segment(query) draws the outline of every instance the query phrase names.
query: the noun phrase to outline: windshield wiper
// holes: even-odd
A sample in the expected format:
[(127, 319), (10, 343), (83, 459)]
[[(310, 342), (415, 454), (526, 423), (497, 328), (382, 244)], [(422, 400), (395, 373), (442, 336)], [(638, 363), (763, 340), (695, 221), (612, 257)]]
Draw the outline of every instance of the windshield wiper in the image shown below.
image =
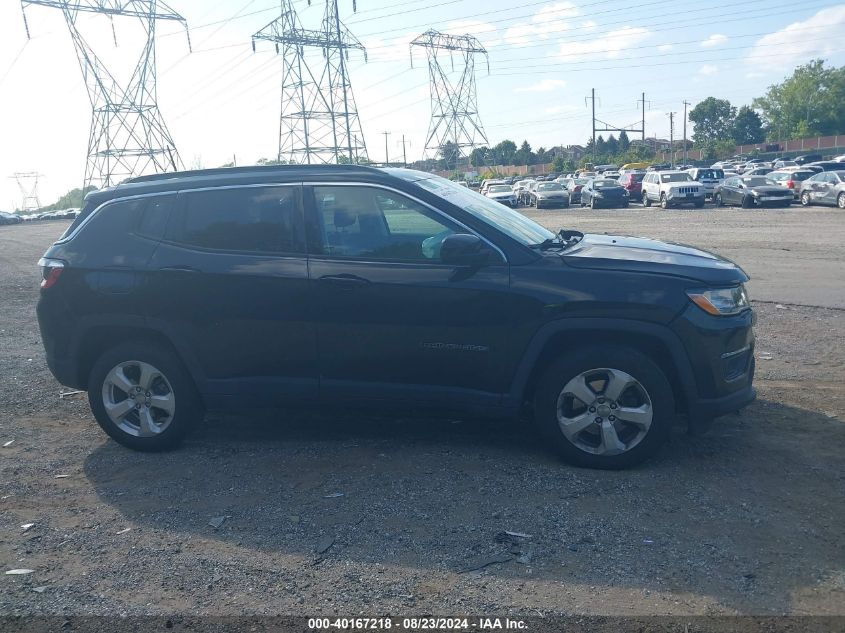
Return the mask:
[(549, 238), (540, 243), (531, 246), (543, 250), (559, 249), (563, 250), (576, 244), (582, 240), (584, 236), (582, 232), (571, 230), (560, 230), (553, 238)]

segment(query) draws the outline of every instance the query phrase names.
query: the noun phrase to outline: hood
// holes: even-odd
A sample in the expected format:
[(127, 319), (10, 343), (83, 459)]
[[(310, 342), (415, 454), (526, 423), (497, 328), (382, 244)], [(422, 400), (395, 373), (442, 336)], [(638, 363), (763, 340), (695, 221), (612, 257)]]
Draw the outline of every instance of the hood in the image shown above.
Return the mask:
[(689, 246), (645, 238), (610, 235), (586, 234), (576, 246), (559, 254), (567, 264), (577, 268), (588, 268), (633, 271), (682, 277), (708, 284), (723, 285), (733, 284), (748, 281), (748, 276), (741, 268), (731, 261), (718, 255)]

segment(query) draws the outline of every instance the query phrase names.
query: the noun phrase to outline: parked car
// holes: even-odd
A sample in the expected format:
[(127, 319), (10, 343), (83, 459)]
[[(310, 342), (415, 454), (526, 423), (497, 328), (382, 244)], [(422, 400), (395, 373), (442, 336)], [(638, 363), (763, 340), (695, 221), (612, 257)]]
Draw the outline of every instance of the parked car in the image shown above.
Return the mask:
[(773, 168), (769, 167), (753, 167), (752, 169), (748, 169), (743, 172), (743, 176), (765, 176), (773, 171)]
[(736, 205), (746, 208), (758, 206), (789, 206), (793, 198), (792, 192), (773, 183), (763, 176), (738, 176), (725, 179), (716, 188), (714, 195), (714, 200), (717, 206)]
[(800, 187), (802, 182), (815, 174), (812, 171), (799, 168), (797, 169), (777, 170), (767, 174), (766, 178), (775, 184), (786, 188), (793, 192), (793, 196), (796, 200), (800, 198)]
[(790, 167), (799, 167), (798, 162), (791, 160), (778, 160), (773, 163), (774, 170), (779, 170)]
[(17, 224), (22, 222), (22, 218), (18, 215), (13, 213), (4, 212), (0, 212), (0, 225), (8, 225)]
[(502, 184), (500, 185), (491, 185), (487, 190), (485, 196), (491, 199), (511, 207), (517, 207), (517, 197), (510, 185)]
[(705, 190), (701, 184), (693, 180), (689, 173), (680, 171), (652, 171), (647, 173), (642, 182), (642, 188), (641, 192), (643, 205), (647, 207), (651, 206), (652, 202), (659, 202), (662, 208), (667, 208), (687, 204), (692, 204), (700, 209), (705, 203)]
[(845, 209), (845, 169), (838, 171), (828, 171), (816, 174), (801, 182), (800, 195), (801, 204), (805, 206), (812, 204), (828, 204), (837, 206), (841, 209)]
[(628, 192), (617, 180), (604, 178), (595, 178), (588, 181), (581, 190), (580, 203), (581, 207), (588, 206), (592, 209), (603, 207), (608, 207), (613, 208), (620, 207), (624, 208), (629, 206), (629, 196)]
[(513, 419), (530, 408), (534, 423), (563, 458), (581, 466), (622, 469), (642, 461), (660, 449), (679, 414), (694, 429), (704, 428), (713, 417), (737, 410), (754, 400), (754, 317), (744, 287), (748, 275), (731, 261), (695, 248), (632, 237), (549, 231), (517, 212), (446, 179), (413, 170), (324, 165), (232, 168), (137, 178), (88, 194), (83, 211), (39, 262), (42, 280), (37, 313), (48, 366), (61, 384), (86, 391), (95, 420), (115, 441), (139, 451), (173, 449), (208, 409), (262, 407), (297, 403), (389, 408), (402, 413), (453, 411)]
[(805, 165), (805, 164), (823, 160), (822, 155), (818, 154), (808, 154), (795, 157), (794, 161), (799, 165)]
[(717, 184), (725, 178), (725, 172), (720, 168), (693, 168), (686, 171), (688, 172), (693, 180), (701, 183), (706, 198), (711, 198)]
[(533, 206), (537, 208), (548, 207), (569, 207), (569, 194), (565, 187), (559, 183), (551, 182), (538, 182), (535, 188), (529, 189), (528, 193), (529, 201), (529, 206)]
[(807, 163), (802, 167), (815, 170), (820, 169), (823, 171), (838, 171), (842, 169), (842, 164), (836, 161), (815, 161), (817, 162)]
[(841, 156), (834, 157), (832, 160), (836, 162), (841, 162), (839, 163), (845, 162), (845, 155), (839, 155)]
[(619, 171), (611, 170), (607, 170), (601, 174), (602, 178), (610, 179), (614, 179), (619, 180), (620, 176), (621, 175)]
[(569, 193), (570, 204), (579, 204), (581, 197), (581, 191), (584, 185), (586, 185), (590, 178), (573, 177), (566, 180), (562, 183)]
[(645, 175), (645, 171), (629, 171), (619, 177), (619, 183), (629, 192), (629, 199), (638, 200), (641, 198), (641, 184)]
[(497, 185), (508, 184), (508, 179), (486, 179), (482, 181), (480, 192), (481, 194), (485, 194), (488, 188), (493, 185)]
[(514, 194), (516, 197), (518, 206), (527, 204), (527, 190), (530, 184), (536, 182), (534, 179), (524, 179), (516, 182), (512, 187)]

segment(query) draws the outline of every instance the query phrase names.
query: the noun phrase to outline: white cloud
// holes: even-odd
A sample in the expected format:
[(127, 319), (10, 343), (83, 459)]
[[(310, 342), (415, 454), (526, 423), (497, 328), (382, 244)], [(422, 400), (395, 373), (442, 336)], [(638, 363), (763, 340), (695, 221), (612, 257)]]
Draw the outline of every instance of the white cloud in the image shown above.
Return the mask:
[(712, 34), (705, 40), (701, 42), (701, 47), (715, 47), (723, 44), (728, 41), (728, 37), (722, 34)]
[(544, 6), (534, 14), (528, 23), (517, 24), (507, 29), (503, 41), (513, 45), (523, 45), (531, 43), (539, 39), (543, 40), (548, 39), (552, 35), (566, 31), (570, 28), (571, 21), (578, 16), (580, 12), (573, 2), (563, 1)]
[(675, 47), (671, 44), (666, 44), (658, 46), (658, 51), (662, 52), (666, 52), (670, 51)]
[(595, 21), (591, 20), (587, 20), (582, 23), (581, 28), (585, 30), (591, 31), (596, 29), (598, 25)]
[(520, 93), (525, 92), (547, 92), (562, 88), (567, 85), (566, 81), (558, 79), (543, 79), (537, 83), (527, 86), (518, 87), (514, 89), (514, 92)]
[(718, 72), (718, 66), (713, 65), (709, 64), (705, 64), (699, 69), (698, 74), (705, 76), (712, 76)]
[(602, 55), (608, 58), (618, 57), (620, 52), (632, 47), (649, 38), (651, 34), (647, 28), (627, 26), (604, 34), (599, 39), (576, 42), (561, 42), (557, 55), (561, 58), (571, 62), (574, 58), (591, 55)]
[(758, 39), (746, 60), (749, 65), (775, 67), (788, 63), (791, 68), (812, 58), (829, 56), (838, 49), (845, 38), (845, 4), (823, 9), (803, 22), (795, 22), (780, 30)]

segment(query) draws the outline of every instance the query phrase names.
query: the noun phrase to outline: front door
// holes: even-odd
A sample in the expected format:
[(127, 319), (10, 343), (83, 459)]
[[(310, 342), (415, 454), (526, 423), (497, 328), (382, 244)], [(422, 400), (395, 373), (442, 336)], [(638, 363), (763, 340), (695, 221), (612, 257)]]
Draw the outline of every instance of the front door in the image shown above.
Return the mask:
[(460, 269), (440, 263), (439, 250), (442, 240), (450, 234), (471, 232), (426, 205), (392, 189), (362, 184), (306, 187), (306, 211), (313, 236), (309, 236), (309, 272), (314, 294), (314, 306), (318, 329), (318, 349), (321, 395), (335, 402), (377, 400), (439, 405), (496, 404), (506, 388), (506, 343), (512, 323), (508, 265), (503, 255), (496, 249), (498, 262), (476, 269)]
[(256, 404), (271, 404), (293, 398), (317, 396), (316, 345), (315, 327), (309, 320), (309, 295), (300, 186), (288, 185), (230, 187), (180, 192), (177, 207), (170, 219), (165, 236), (151, 260), (153, 280), (150, 286), (150, 318), (167, 325), (177, 343), (187, 346), (205, 376), (202, 387), (210, 401), (223, 403), (243, 397)]

